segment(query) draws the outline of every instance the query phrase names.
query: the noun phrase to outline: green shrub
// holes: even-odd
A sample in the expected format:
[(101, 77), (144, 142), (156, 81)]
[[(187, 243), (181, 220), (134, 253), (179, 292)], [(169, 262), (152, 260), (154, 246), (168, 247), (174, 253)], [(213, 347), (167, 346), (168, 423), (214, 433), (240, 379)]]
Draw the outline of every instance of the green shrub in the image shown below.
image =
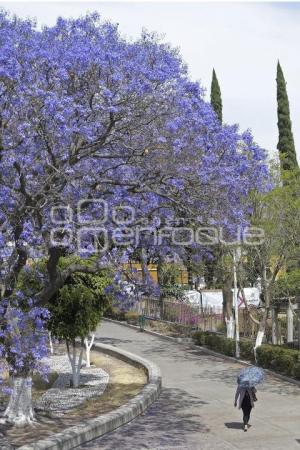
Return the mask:
[[(223, 335), (217, 333), (211, 332), (204, 332), (200, 330), (193, 334), (193, 338), (196, 344), (202, 346), (204, 345), (211, 349), (226, 355), (231, 356), (235, 356), (235, 340), (227, 338)], [(249, 340), (243, 339), (240, 342), (240, 354), (241, 358), (252, 361), (254, 360), (253, 342)]]
[(213, 332), (208, 332), (198, 331), (193, 334), (193, 338), (197, 345), (204, 345), (208, 348), (217, 352), (230, 356), (234, 356), (235, 352), (235, 341), (232, 339), (228, 339), (224, 336)]
[(295, 378), (299, 379), (300, 381), (300, 362), (298, 363), (296, 363), (294, 367), (294, 374)]
[(259, 365), (265, 368), (274, 370), (275, 371), (289, 376), (293, 376), (300, 379), (300, 352), (297, 350), (287, 349), (279, 346), (265, 345), (261, 345), (257, 350), (257, 361)]
[[(288, 349), (281, 346), (278, 346), (263, 344), (256, 351), (258, 365), (264, 368), (273, 370), (282, 374), (300, 379), (300, 351), (292, 349)], [(193, 334), (193, 339), (197, 345), (204, 346), (214, 351), (230, 356), (235, 356), (235, 340), (226, 338), (218, 333), (198, 331)], [(250, 340), (242, 339), (240, 342), (240, 354), (241, 358), (254, 362), (254, 357), (253, 344)]]
[(294, 361), (292, 355), (287, 354), (283, 352), (282, 354), (277, 355), (277, 358), (273, 360), (272, 364), (275, 371), (285, 374), (289, 376), (293, 376), (294, 366)]
[(209, 348), (219, 351), (221, 350), (220, 340), (216, 334), (206, 334), (205, 337), (205, 345)]
[(226, 325), (223, 321), (222, 323), (218, 324), (216, 329), (217, 331), (218, 332), (224, 334), (226, 334)]
[(248, 360), (250, 361), (254, 361), (254, 346), (252, 341), (244, 339), (243, 338), (240, 342), (240, 355), (242, 359)]
[(196, 345), (202, 346), (205, 345), (205, 333), (203, 331), (199, 330), (194, 333), (193, 334), (193, 340), (195, 341)]
[(221, 338), (222, 338), (221, 344), (222, 346), (222, 353), (223, 353), (228, 356), (235, 356), (235, 341), (232, 339), (227, 338), (222, 336)]
[(273, 347), (269, 345), (262, 345), (256, 349), (256, 351), (257, 363), (261, 366), (265, 368), (272, 368), (272, 361), (274, 357)]
[(234, 356), (235, 352), (235, 342), (233, 339), (229, 339), (222, 335), (219, 335), (215, 333), (210, 333), (205, 339), (205, 343), (207, 347), (211, 349), (226, 355), (229, 356)]

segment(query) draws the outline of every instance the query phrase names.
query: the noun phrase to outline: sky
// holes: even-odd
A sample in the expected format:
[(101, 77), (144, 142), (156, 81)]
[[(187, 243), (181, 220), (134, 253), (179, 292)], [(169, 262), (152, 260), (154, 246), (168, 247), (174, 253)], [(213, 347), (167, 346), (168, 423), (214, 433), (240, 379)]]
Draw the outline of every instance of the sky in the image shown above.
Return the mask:
[(164, 36), (164, 40), (179, 48), (183, 59), (188, 65), (191, 78), (200, 81), (201, 85), (207, 88), (206, 98), (209, 99), (212, 69), (215, 68), (222, 93), (224, 122), (240, 124), (241, 131), (250, 128), (258, 144), (267, 149), (271, 155), (275, 153), (278, 138), (276, 100), (276, 66), (279, 59), (285, 75), (290, 103), (291, 116), (299, 164), (300, 161), (300, 3), (229, 3), (205, 2), (201, 3), (177, 2), (84, 2), (22, 2), (0, 1), (0, 6), (19, 16), (36, 18), (39, 24), (53, 25), (58, 16), (69, 17), (77, 17), (89, 11), (98, 11), (104, 19), (119, 23), (120, 33), (129, 38), (136, 38), (144, 28), (150, 31), (155, 31)]

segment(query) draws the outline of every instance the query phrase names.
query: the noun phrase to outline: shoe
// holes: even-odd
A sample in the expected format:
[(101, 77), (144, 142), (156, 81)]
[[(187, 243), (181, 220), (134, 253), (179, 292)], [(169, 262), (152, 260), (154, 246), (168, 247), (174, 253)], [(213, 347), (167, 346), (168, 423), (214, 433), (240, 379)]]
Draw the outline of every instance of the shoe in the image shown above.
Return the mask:
[(247, 425), (244, 425), (244, 432), (247, 432), (248, 428)]

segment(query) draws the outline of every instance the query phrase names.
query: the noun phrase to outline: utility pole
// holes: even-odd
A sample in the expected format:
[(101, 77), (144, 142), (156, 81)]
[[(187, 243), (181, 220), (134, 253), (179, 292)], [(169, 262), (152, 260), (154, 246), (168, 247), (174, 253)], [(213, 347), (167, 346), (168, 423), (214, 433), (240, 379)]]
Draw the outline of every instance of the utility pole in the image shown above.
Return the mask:
[(234, 287), (234, 291), (233, 295), (234, 295), (235, 316), (235, 326), (236, 330), (235, 334), (236, 352), (236, 357), (239, 358), (240, 356), (239, 335), (239, 314), (238, 309), (237, 288), (237, 250), (238, 249), (234, 248), (233, 253), (233, 267)]

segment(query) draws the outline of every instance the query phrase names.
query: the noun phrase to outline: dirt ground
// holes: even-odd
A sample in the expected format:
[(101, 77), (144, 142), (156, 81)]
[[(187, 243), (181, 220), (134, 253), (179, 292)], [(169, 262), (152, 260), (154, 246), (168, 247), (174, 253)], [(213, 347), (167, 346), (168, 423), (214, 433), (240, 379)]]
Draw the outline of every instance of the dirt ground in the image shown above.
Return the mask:
[[(11, 450), (47, 437), (52, 434), (62, 431), (67, 428), (115, 409), (122, 405), (139, 393), (147, 382), (147, 378), (144, 371), (129, 364), (117, 359), (99, 352), (93, 351), (91, 354), (91, 362), (106, 371), (110, 376), (108, 385), (102, 395), (93, 399), (87, 401), (79, 407), (71, 410), (61, 417), (57, 418), (51, 418), (47, 413), (37, 413), (36, 416), (37, 421), (34, 425), (23, 428), (18, 428), (6, 425), (0, 425), (0, 449)], [(41, 382), (34, 390), (33, 397), (37, 397), (45, 391), (45, 385)], [(55, 380), (56, 374), (53, 374), (51, 382)]]
[(174, 324), (163, 322), (148, 320), (146, 320), (145, 327), (146, 330), (155, 331), (162, 334), (173, 337), (191, 337), (192, 333), (192, 331), (191, 327), (174, 323)]

